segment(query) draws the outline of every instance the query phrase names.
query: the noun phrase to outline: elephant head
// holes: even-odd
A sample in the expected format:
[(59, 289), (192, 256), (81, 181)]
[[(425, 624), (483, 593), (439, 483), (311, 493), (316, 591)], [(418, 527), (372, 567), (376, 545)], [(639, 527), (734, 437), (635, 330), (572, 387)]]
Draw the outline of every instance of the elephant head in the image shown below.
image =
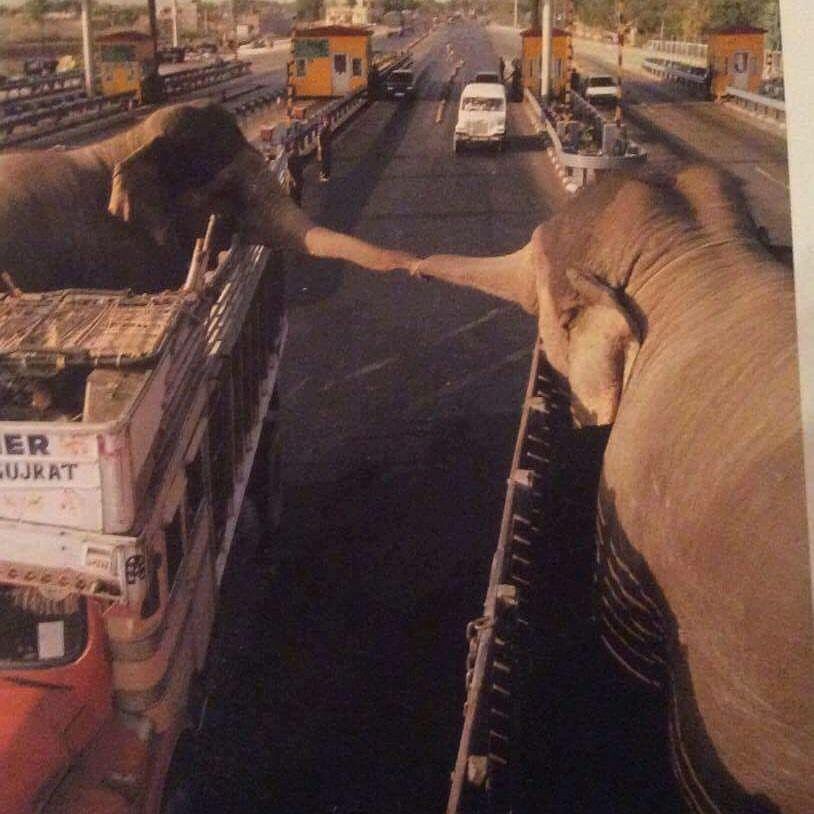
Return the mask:
[(211, 103), (176, 105), (160, 109), (131, 130), (100, 148), (114, 160), (108, 210), (115, 218), (147, 231), (162, 247), (176, 242), (188, 253), (192, 240), (202, 234), (207, 219), (212, 212), (221, 215), (225, 225), (224, 236), (238, 230), (248, 242), (279, 248), (293, 248), (315, 256), (349, 260), (369, 269), (381, 271), (407, 267), (413, 259), (405, 253), (385, 250), (349, 236), (316, 226), (283, 192), (262, 155), (246, 141), (233, 116), (223, 108)]
[(573, 415), (578, 425), (612, 424), (648, 326), (646, 283), (669, 265), (675, 274), (686, 266), (681, 260), (694, 252), (729, 243), (757, 244), (757, 230), (742, 198), (725, 176), (709, 169), (691, 167), (674, 178), (614, 176), (586, 190), (535, 230), (528, 245), (509, 255), (489, 258), (438, 255), (425, 259), (412, 268), (413, 273), (471, 287), (516, 303), (538, 318), (539, 334), (551, 365), (569, 382)]
[(551, 365), (569, 382), (574, 420), (581, 425), (600, 425), (612, 423), (624, 388), (640, 346), (642, 327), (624, 293), (624, 277), (609, 257), (603, 257), (603, 233), (616, 228), (604, 212), (618, 192), (619, 182), (595, 190), (538, 227), (525, 247), (505, 256), (486, 258), (439, 255), (425, 259), (413, 267), (413, 273), (471, 287), (519, 304), (524, 310), (537, 316), (540, 337)]

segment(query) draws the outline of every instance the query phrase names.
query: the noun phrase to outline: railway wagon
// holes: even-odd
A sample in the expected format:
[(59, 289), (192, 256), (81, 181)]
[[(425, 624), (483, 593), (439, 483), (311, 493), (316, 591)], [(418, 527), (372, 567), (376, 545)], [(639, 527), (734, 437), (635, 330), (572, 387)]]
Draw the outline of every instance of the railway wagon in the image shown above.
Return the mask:
[(184, 288), (153, 295), (79, 290), (4, 295), (0, 301), (0, 684), (4, 713), (0, 722), (0, 810), (7, 814), (151, 813), (173, 809), (177, 792), (173, 759), (201, 712), (208, 651), (221, 581), (237, 537), (236, 529), (253, 464), (263, 476), (269, 519), (275, 502), (277, 440), (274, 411), (278, 371), (286, 334), (280, 254), (235, 242), (213, 271), (206, 271), (208, 251), (200, 242)]

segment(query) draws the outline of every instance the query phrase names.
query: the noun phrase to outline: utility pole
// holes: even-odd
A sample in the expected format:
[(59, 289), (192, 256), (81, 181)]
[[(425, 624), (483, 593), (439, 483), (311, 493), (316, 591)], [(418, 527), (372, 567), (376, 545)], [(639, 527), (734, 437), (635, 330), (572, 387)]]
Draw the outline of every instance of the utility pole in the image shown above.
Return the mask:
[(178, 0), (172, 0), (171, 6), (172, 24), (172, 33), (173, 47), (177, 48), (179, 45), (178, 18), (178, 6), (177, 4)]
[(551, 85), (550, 79), (552, 43), (552, 31), (551, 0), (542, 0), (541, 15), (541, 80), (540, 93), (542, 106), (546, 106), (549, 102), (550, 89)]
[(622, 122), (622, 93), (623, 71), (623, 52), (624, 40), (626, 32), (624, 17), (624, 4), (623, 0), (617, 0), (616, 4), (617, 22), (617, 38), (618, 42), (617, 63), (617, 103), (615, 113), (615, 122), (618, 127)]
[(95, 94), (94, 82), (95, 78), (94, 74), (92, 28), (92, 0), (81, 0), (81, 24), (83, 44), (84, 77), (85, 85), (85, 92), (88, 99), (93, 98)]
[(148, 0), (148, 10), (150, 33), (153, 45), (155, 69), (158, 70), (158, 25), (156, 7), (156, 0)]
[(514, 0), (514, 29), (518, 29), (518, 4), (519, 0)]

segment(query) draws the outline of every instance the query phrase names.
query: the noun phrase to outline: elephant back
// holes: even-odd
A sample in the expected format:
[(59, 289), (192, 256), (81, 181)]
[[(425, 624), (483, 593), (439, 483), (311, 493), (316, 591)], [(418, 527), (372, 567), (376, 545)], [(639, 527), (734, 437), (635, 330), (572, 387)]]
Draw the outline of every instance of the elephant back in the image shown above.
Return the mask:
[(674, 764), (696, 811), (814, 811), (814, 686), (811, 669), (814, 659), (793, 290), (789, 272), (746, 244), (705, 251), (703, 264), (687, 262), (649, 287), (638, 300), (647, 331), (622, 400), (605, 455), (599, 501), (597, 585), (606, 646), (632, 675), (650, 686), (663, 689), (669, 701)]

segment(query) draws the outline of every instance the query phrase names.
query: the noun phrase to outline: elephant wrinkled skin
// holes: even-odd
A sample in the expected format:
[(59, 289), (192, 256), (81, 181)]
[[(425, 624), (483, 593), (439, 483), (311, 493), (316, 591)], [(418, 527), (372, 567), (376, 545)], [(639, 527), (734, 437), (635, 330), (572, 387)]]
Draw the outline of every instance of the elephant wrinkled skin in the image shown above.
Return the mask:
[(261, 155), (247, 143), (230, 113), (218, 105), (192, 103), (161, 108), (124, 133), (83, 148), (64, 151), (25, 151), (0, 154), (0, 271), (9, 273), (18, 287), (27, 292), (73, 287), (96, 288), (130, 288), (147, 291), (179, 286), (184, 280), (195, 238), (202, 236), (211, 212), (221, 216), (219, 248), (225, 247), (233, 230), (239, 230), (248, 242), (297, 249), (314, 256), (346, 259), (376, 271), (405, 267), (412, 259), (404, 253), (380, 249), (355, 238), (316, 226), (281, 190)]
[(763, 246), (740, 193), (715, 171), (690, 168), (668, 184), (627, 177), (609, 179), (587, 191), (536, 230), (529, 245), (509, 256), (496, 258), (432, 257), (414, 267), (413, 272), (482, 290), (517, 303), (537, 316), (545, 353), (571, 389), (573, 418), (581, 425), (613, 423), (603, 461), (597, 512), (597, 589), (603, 641), (617, 660), (643, 683), (666, 690), (674, 764), (690, 809), (700, 812), (782, 812), (804, 814), (814, 812), (814, 649), (792, 273)]

